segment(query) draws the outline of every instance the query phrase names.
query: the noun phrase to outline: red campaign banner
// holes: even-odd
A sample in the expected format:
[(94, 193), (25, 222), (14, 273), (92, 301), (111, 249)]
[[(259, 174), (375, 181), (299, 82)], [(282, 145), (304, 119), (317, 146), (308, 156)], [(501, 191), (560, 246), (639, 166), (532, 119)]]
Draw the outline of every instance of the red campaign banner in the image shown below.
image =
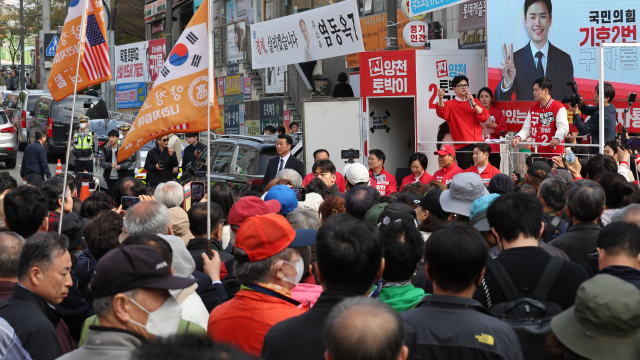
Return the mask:
[(362, 52), (359, 54), (361, 70), (360, 69), (361, 79), (361, 97), (378, 96), (407, 96), (416, 94), (416, 58), (414, 50), (405, 50), (403, 51), (377, 52)]
[[(503, 112), (507, 125), (509, 131), (517, 132), (521, 130), (529, 110), (537, 102), (533, 101), (496, 101), (491, 105)], [(617, 116), (617, 121), (625, 126), (630, 133), (640, 133), (640, 102), (635, 102), (625, 117), (624, 110), (629, 106), (626, 100), (614, 100), (613, 104), (616, 108)], [(570, 132), (577, 132), (577, 130), (573, 125), (572, 119), (573, 115), (569, 107), (570, 104), (563, 104), (567, 110), (570, 127)], [(587, 102), (586, 105), (594, 105), (593, 103)]]
[(166, 58), (165, 37), (160, 39), (150, 40), (148, 46), (148, 68), (150, 79), (150, 81), (155, 81), (160, 71), (164, 66), (165, 56)]

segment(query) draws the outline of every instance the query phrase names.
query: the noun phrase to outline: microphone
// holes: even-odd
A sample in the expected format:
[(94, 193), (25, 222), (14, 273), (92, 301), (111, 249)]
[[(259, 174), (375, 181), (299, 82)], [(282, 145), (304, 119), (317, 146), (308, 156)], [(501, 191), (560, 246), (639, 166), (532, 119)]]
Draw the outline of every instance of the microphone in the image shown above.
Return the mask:
[(468, 101), (470, 105), (472, 110), (474, 109), (475, 105), (474, 101), (472, 100), (474, 99), (468, 99)]

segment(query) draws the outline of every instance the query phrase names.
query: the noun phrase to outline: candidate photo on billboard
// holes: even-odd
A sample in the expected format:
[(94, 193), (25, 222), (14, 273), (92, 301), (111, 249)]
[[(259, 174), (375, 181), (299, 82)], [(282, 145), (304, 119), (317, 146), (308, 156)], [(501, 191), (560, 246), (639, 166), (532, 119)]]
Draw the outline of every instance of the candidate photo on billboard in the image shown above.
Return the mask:
[[(495, 100), (533, 100), (532, 84), (539, 77), (548, 77), (552, 82), (551, 97), (559, 100), (573, 91), (566, 84), (575, 80), (584, 99), (592, 98), (598, 78), (598, 45), (602, 42), (637, 43), (636, 10), (640, 11), (640, 3), (617, 0), (603, 2), (591, 0), (578, 3), (558, 0), (488, 0), (487, 8), (489, 86), (495, 91)], [(638, 61), (638, 47), (625, 47), (605, 48), (605, 81), (613, 83), (617, 94), (626, 97), (628, 93), (640, 91), (640, 75), (637, 71)]]

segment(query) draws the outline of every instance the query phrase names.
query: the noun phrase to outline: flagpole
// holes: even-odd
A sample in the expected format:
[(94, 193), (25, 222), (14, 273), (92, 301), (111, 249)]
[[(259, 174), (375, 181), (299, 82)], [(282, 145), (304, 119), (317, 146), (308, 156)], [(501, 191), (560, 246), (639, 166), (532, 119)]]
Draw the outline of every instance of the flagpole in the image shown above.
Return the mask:
[(80, 37), (77, 49), (78, 58), (77, 56), (76, 73), (74, 80), (74, 89), (72, 107), (66, 153), (65, 168), (63, 180), (62, 203), (59, 220), (58, 229), (58, 233), (61, 234), (64, 211), (64, 203), (66, 199), (65, 195), (67, 186), (67, 181), (69, 165), (69, 160), (70, 150), (73, 132), (75, 105), (77, 96), (78, 76), (81, 55), (84, 50), (86, 19), (87, 2), (91, 0), (85, 0), (83, 4), (80, 33)]
[(211, 127), (211, 109), (213, 105), (214, 78), (213, 77), (214, 66), (213, 37), (213, 0), (207, 0), (208, 4), (207, 36), (208, 38), (208, 98), (207, 121), (207, 179), (206, 179), (208, 199), (207, 204), (207, 238), (211, 241), (211, 220), (210, 213), (211, 215), (210, 193), (211, 183), (210, 179), (211, 171), (210, 159), (211, 159), (210, 147), (211, 141), (210, 137)]

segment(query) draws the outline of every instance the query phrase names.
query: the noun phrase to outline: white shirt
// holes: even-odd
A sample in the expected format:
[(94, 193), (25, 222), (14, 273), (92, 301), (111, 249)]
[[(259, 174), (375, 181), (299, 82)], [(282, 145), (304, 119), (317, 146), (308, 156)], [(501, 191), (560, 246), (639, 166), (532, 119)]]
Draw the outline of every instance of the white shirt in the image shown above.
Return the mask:
[[(116, 164), (117, 166), (117, 159), (116, 152), (118, 148), (117, 149), (117, 145), (116, 148), (111, 147), (112, 160), (112, 164)], [(112, 179), (118, 179), (118, 175), (117, 170), (114, 166), (113, 168), (112, 166), (109, 178)]]
[(285, 169), (286, 164), (290, 156), (290, 151), (288, 154), (283, 157), (281, 157), (278, 161), (277, 170), (279, 171), (280, 169), (280, 165), (282, 159), (283, 162), (282, 169)]
[(477, 169), (478, 169), (478, 173), (481, 174), (482, 174), (484, 170), (485, 170), (487, 166), (482, 167), (478, 166)]
[(530, 41), (529, 44), (532, 52), (534, 63), (534, 65), (537, 69), (537, 61), (536, 54), (538, 51), (542, 52), (542, 65), (544, 72), (545, 76), (546, 75), (546, 71), (548, 55), (549, 47), (549, 41), (546, 41), (545, 45), (540, 49), (538, 50), (536, 46)]

